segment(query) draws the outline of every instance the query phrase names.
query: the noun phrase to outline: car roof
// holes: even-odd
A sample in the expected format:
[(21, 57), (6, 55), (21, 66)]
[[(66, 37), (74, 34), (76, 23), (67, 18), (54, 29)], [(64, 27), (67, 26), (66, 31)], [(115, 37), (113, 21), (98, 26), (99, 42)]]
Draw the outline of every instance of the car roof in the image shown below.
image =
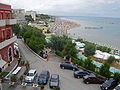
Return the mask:
[(35, 69), (31, 69), (31, 71), (30, 69), (28, 73), (33, 73), (37, 70)]
[(50, 71), (45, 70), (41, 72), (40, 75), (42, 74), (46, 74)]
[(60, 76), (57, 74), (53, 74), (52, 73), (51, 78), (58, 78)]

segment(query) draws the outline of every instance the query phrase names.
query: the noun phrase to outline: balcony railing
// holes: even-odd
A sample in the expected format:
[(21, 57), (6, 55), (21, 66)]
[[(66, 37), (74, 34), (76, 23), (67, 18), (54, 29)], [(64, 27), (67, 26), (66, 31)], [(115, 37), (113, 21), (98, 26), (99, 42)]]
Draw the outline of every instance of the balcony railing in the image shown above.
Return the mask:
[(16, 36), (13, 37), (0, 43), (0, 49), (1, 49), (13, 43), (17, 40)]
[(5, 20), (0, 20), (0, 26), (5, 26), (6, 24)]
[(10, 19), (6, 20), (6, 25), (12, 25), (17, 23), (17, 19)]

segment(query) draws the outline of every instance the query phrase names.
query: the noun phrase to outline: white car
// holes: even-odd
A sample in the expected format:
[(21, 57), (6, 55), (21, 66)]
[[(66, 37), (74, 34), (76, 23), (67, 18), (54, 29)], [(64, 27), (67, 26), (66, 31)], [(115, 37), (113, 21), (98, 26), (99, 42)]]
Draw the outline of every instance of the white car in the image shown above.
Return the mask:
[(28, 83), (33, 83), (35, 79), (37, 76), (37, 71), (35, 69), (31, 69), (28, 73), (25, 78), (25, 82)]

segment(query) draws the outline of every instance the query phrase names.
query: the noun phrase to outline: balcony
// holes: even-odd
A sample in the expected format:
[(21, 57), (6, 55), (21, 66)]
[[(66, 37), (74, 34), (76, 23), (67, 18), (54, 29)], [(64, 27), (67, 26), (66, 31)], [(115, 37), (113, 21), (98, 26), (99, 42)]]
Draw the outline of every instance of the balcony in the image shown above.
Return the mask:
[(7, 20), (6, 21), (6, 25), (12, 25), (17, 23), (17, 20), (15, 19), (9, 19)]
[(5, 20), (0, 20), (0, 26), (5, 26), (6, 25)]
[(0, 43), (0, 49), (1, 49), (13, 43), (17, 40), (16, 36), (13, 37)]

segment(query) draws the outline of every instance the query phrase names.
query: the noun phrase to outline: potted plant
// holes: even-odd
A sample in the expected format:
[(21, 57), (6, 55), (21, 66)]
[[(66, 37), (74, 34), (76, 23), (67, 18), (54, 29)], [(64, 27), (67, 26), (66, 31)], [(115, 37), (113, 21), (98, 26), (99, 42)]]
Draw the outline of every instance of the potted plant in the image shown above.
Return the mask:
[(41, 90), (44, 90), (44, 85), (40, 85)]
[(16, 75), (12, 75), (14, 76), (11, 76), (11, 80), (10, 84), (13, 85), (14, 85), (17, 80), (17, 76)]
[(54, 87), (53, 90), (60, 90), (60, 87), (56, 86), (58, 87)]

